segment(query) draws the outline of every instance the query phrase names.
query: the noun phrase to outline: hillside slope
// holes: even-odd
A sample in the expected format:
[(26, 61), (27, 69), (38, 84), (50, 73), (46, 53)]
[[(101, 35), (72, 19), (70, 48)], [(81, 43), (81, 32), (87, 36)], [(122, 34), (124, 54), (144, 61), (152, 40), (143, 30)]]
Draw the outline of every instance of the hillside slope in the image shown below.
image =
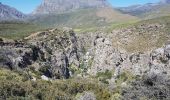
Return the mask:
[(43, 26), (31, 23), (28, 23), (20, 21), (10, 21), (6, 22), (0, 22), (0, 37), (3, 37), (11, 39), (17, 39), (15, 40), (20, 39), (21, 39), (29, 35), (34, 32), (47, 29), (49, 27), (43, 27)]
[(112, 31), (113, 35), (113, 41), (114, 45), (118, 47), (123, 48), (130, 52), (141, 52), (153, 50), (153, 49), (158, 48), (167, 43), (169, 43), (170, 33), (169, 35), (170, 23), (170, 16), (166, 16), (164, 17), (163, 17), (152, 19), (142, 21), (135, 23), (132, 24), (124, 28), (118, 29)]
[(34, 21), (32, 22), (37, 23), (46, 26), (63, 26), (76, 28), (78, 27), (85, 28), (96, 27), (109, 25), (111, 23), (117, 23), (129, 21), (133, 20), (137, 20), (138, 18), (135, 17), (127, 14), (123, 14), (109, 7), (110, 8), (105, 7), (107, 8), (93, 8), (81, 9), (66, 13), (58, 14), (48, 14), (42, 15), (35, 17), (30, 21)]

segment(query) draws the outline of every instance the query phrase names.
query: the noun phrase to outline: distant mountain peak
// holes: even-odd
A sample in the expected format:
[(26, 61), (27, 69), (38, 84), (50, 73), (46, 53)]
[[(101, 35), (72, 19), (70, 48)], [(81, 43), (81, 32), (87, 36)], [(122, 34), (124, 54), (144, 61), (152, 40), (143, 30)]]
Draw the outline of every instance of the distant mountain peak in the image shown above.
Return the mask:
[(139, 5), (131, 6), (127, 7), (117, 8), (119, 11), (123, 13), (132, 15), (143, 19), (148, 19), (149, 17), (149, 19), (157, 17), (166, 16), (168, 16), (170, 13), (170, 0), (160, 0), (160, 2), (154, 3), (148, 3), (143, 5)]
[(39, 7), (32, 13), (35, 14), (42, 14), (57, 13), (61, 13), (66, 12), (77, 9), (88, 8), (96, 8), (107, 7), (111, 5), (106, 1), (108, 0), (43, 0), (43, 1)]
[(15, 20), (20, 20), (26, 17), (26, 15), (19, 11), (14, 8), (7, 5), (5, 5), (0, 2), (0, 21), (4, 21)]
[(170, 3), (170, 0), (161, 0), (162, 3)]

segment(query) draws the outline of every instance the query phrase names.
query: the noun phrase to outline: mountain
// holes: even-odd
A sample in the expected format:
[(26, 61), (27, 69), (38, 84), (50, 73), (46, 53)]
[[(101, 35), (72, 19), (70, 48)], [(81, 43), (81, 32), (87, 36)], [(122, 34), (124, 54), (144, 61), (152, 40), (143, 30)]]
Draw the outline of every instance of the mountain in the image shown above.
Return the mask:
[(30, 20), (32, 22), (40, 24), (43, 26), (57, 26), (68, 27), (77, 28), (81, 28), (85, 29), (86, 28), (90, 28), (102, 26), (107, 26), (109, 24), (116, 23), (120, 23), (126, 22), (132, 20), (136, 20), (137, 18), (133, 16), (127, 14), (123, 14), (118, 11), (111, 8), (88, 8), (84, 9), (78, 9), (74, 11), (64, 13), (60, 14), (47, 14), (39, 15)]
[(106, 7), (110, 6), (108, 2), (105, 0), (43, 0), (43, 1), (39, 7), (32, 13), (35, 14), (42, 14), (57, 13), (61, 13), (71, 11), (76, 9), (89, 8), (97, 8)]
[(152, 10), (156, 5), (157, 7), (157, 4), (147, 3), (149, 4), (141, 5), (133, 5), (128, 7), (124, 7), (118, 8), (117, 9), (124, 13), (129, 14), (136, 16), (138, 16), (142, 14)]
[(161, 0), (161, 3), (170, 3), (170, 0)]
[(125, 22), (131, 20), (136, 20), (137, 18), (133, 16), (127, 14), (123, 14), (120, 12), (112, 8), (110, 4), (106, 1), (108, 0), (44, 0), (38, 8), (32, 13), (33, 17), (31, 20), (30, 18), (31, 22), (32, 22), (47, 26), (59, 26), (76, 27), (81, 27), (85, 28), (88, 27), (88, 28), (101, 26), (105, 26), (111, 23), (116, 23)]
[(25, 18), (26, 16), (26, 15), (14, 8), (7, 5), (5, 5), (1, 3), (0, 4), (0, 21), (4, 21), (15, 20), (21, 20)]
[(116, 9), (123, 13), (125, 14), (129, 14), (137, 17), (144, 18), (153, 18), (157, 17), (166, 16), (170, 15), (170, 0), (162, 0), (161, 2), (157, 3), (150, 3), (142, 5), (135, 5), (127, 7), (121, 7)]

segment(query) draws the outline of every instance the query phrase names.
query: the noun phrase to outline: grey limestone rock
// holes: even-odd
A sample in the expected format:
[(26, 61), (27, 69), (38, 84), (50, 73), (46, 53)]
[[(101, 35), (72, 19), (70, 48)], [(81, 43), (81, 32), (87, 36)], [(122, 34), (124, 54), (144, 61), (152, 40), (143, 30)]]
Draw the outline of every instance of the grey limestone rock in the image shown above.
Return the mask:
[(76, 9), (89, 8), (97, 8), (106, 7), (110, 6), (108, 2), (105, 0), (43, 0), (42, 4), (32, 13), (35, 14), (44, 14), (57, 13), (61, 13), (71, 11)]

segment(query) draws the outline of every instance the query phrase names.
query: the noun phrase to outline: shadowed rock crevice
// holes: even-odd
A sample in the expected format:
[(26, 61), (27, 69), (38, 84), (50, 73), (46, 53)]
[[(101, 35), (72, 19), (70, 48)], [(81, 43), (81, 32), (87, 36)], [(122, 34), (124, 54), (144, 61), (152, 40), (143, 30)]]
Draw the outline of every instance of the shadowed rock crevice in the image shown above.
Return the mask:
[(78, 68), (80, 65), (80, 58), (81, 60), (80, 53), (81, 53), (78, 46), (77, 38), (74, 32), (69, 29), (65, 30), (61, 30), (56, 29), (43, 32), (35, 33), (28, 37), (26, 37), (26, 41), (25, 43), (21, 42), (7, 42), (1, 41), (1, 59), (0, 63), (2, 66), (6, 66), (11, 69), (23, 69), (27, 68), (32, 67), (38, 71), (42, 72), (42, 73), (50, 78), (57, 79), (66, 78), (66, 79), (70, 77), (70, 73), (69, 68), (71, 64), (74, 64)]

